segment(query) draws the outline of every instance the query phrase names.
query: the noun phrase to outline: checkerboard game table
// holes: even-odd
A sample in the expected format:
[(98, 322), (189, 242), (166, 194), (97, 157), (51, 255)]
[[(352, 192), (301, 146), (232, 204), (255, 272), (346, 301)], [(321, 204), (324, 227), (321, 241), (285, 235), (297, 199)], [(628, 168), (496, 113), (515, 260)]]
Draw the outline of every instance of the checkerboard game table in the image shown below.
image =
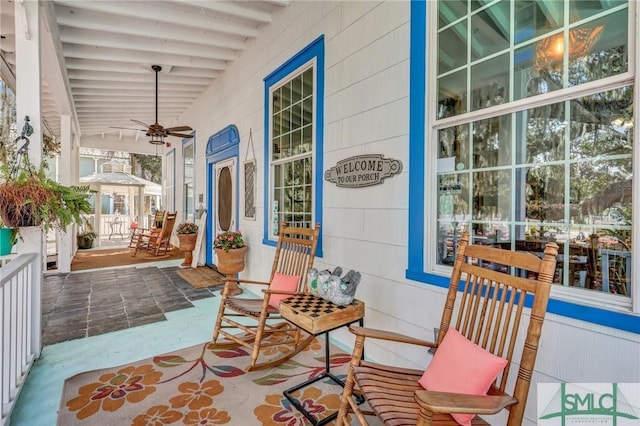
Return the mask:
[(325, 372), (311, 379), (284, 391), (283, 394), (314, 426), (323, 425), (337, 418), (337, 412), (319, 421), (312, 416), (291, 394), (315, 382), (328, 378), (344, 388), (344, 382), (330, 372), (330, 363), (329, 332), (356, 322), (363, 327), (364, 309), (364, 303), (356, 299), (349, 305), (343, 306), (337, 305), (318, 296), (300, 294), (280, 301), (280, 312), (283, 317), (298, 327), (310, 334), (315, 335), (325, 334)]

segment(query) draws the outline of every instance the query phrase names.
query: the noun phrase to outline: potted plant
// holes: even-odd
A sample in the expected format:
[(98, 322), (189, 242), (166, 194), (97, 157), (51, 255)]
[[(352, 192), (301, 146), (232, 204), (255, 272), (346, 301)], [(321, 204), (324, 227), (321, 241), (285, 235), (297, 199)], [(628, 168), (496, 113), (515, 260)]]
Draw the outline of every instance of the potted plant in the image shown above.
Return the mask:
[(83, 226), (85, 222), (83, 215), (91, 212), (91, 205), (89, 199), (91, 192), (88, 186), (65, 186), (48, 177), (44, 163), (37, 169), (29, 163), (26, 155), (19, 164), (10, 169), (6, 164), (0, 168), (0, 217), (7, 226), (14, 228), (29, 226), (41, 226), (45, 233), (53, 228), (63, 230), (72, 222)]
[[(227, 275), (235, 274), (242, 271), (245, 266), (245, 261), (244, 257), (248, 247), (245, 245), (243, 237), (240, 231), (226, 231), (217, 235), (214, 241), (213, 246), (218, 260), (217, 265), (218, 271)], [(242, 292), (235, 283), (230, 283), (229, 291), (231, 295), (236, 295)]]
[(0, 218), (0, 256), (6, 255), (11, 253), (13, 247), (17, 241), (17, 229), (8, 227), (6, 227), (4, 223)]
[(99, 236), (93, 229), (92, 225), (87, 222), (85, 228), (84, 226), (77, 235), (77, 244), (79, 249), (88, 249), (92, 248), (94, 240)]
[(198, 225), (192, 222), (182, 222), (177, 226), (176, 233), (178, 238), (180, 242), (180, 250), (185, 252), (185, 260), (180, 266), (190, 266), (192, 262), (192, 252), (195, 248), (196, 242), (197, 241)]

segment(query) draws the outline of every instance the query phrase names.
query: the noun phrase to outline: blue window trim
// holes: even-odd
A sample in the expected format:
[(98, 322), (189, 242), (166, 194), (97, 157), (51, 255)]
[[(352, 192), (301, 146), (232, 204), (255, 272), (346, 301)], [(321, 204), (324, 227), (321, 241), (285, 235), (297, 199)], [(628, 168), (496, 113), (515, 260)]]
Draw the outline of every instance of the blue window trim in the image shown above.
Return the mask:
[[(428, 75), (428, 66), (426, 62), (427, 6), (426, 1), (411, 1), (410, 75), (409, 136), (410, 145), (409, 176), (409, 201), (408, 267), (405, 274), (407, 279), (446, 288), (449, 284), (449, 277), (425, 273), (424, 256), (425, 222), (430, 219), (426, 217), (424, 207), (426, 190), (423, 177), (425, 172), (425, 130), (427, 109), (426, 100), (426, 75)], [(559, 315), (601, 325), (640, 334), (640, 315), (612, 311), (551, 298), (547, 312)]]
[[(324, 121), (324, 36), (320, 36), (275, 70), (264, 78), (265, 85), (264, 100), (264, 186), (264, 212), (263, 223), (264, 229), (263, 244), (275, 247), (277, 241), (269, 240), (269, 229), (271, 213), (269, 176), (270, 172), (270, 142), (269, 138), (270, 130), (270, 88), (280, 82), (306, 63), (315, 58), (316, 62), (315, 74), (316, 78), (315, 109), (315, 149), (313, 154), (315, 162), (314, 167), (315, 183), (315, 195), (314, 216), (315, 222), (322, 223), (323, 178), (323, 143)], [(322, 257), (322, 232), (319, 237), (316, 253), (316, 257)]]

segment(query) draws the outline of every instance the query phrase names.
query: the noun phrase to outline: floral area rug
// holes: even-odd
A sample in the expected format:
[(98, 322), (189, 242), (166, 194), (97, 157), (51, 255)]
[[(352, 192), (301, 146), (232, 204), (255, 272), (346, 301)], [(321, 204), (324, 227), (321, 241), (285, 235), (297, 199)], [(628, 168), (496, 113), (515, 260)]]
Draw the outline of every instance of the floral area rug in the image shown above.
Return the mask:
[[(274, 368), (251, 372), (245, 371), (251, 360), (250, 354), (243, 348), (217, 349), (209, 342), (126, 365), (81, 373), (65, 380), (58, 418), (57, 426), (82, 425), (181, 425), (307, 425), (312, 424), (283, 395), (283, 391), (321, 374), (325, 371), (324, 338), (314, 340), (310, 346), (290, 360)], [(318, 421), (338, 410), (342, 388), (331, 381), (319, 380), (292, 394)], [(343, 380), (351, 357), (332, 347), (330, 359), (331, 372)]]

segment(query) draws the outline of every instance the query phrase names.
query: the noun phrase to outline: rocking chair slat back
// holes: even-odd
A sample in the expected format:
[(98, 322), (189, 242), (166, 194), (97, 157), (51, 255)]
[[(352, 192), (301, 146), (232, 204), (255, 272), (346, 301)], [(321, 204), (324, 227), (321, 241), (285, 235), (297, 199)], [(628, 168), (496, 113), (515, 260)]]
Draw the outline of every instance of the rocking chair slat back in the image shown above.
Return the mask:
[[(437, 342), (441, 343), (448, 328), (452, 325), (467, 338), (492, 353), (508, 360), (508, 364), (498, 378), (496, 386), (500, 393), (505, 392), (508, 380), (511, 362), (517, 345), (518, 335), (527, 296), (537, 292), (548, 293), (555, 268), (555, 256), (547, 248), (542, 259), (529, 253), (512, 252), (479, 245), (468, 245), (466, 241), (458, 249), (456, 259), (461, 261), (459, 269), (455, 267), (451, 282), (462, 282), (462, 293), (449, 291), (445, 306)], [(520, 367), (518, 373), (518, 378), (529, 378), (524, 381), (519, 380), (512, 396), (526, 399), (548, 297), (534, 298)], [(534, 275), (522, 271), (538, 271)], [(466, 280), (462, 280), (463, 274), (466, 274)], [(526, 381), (526, 390), (522, 387)]]
[[(478, 245), (469, 245), (469, 235), (465, 232), (460, 239), (436, 343), (422, 341), (413, 337), (360, 327), (349, 327), (356, 337), (350, 366), (341, 401), (337, 424), (341, 426), (349, 422), (349, 413), (354, 413), (361, 424), (367, 424), (365, 415), (375, 415), (386, 424), (457, 425), (449, 413), (496, 413), (505, 408), (509, 410), (508, 426), (516, 426), (522, 423), (539, 341), (554, 272), (558, 247), (554, 242), (546, 245), (543, 259), (533, 255)], [(371, 339), (420, 345), (437, 349), (452, 326), (474, 343), (507, 360), (507, 365), (487, 392), (494, 397), (482, 397), (423, 389), (418, 382), (423, 373), (420, 369), (408, 370), (363, 359), (365, 339)], [(519, 365), (514, 387), (508, 376), (514, 357)], [(369, 403), (361, 409), (353, 397), (356, 391)], [(471, 424), (488, 424), (476, 416)], [(525, 303), (530, 303), (530, 314), (525, 314)], [(526, 332), (526, 336), (518, 336), (518, 331)]]
[(288, 275), (295, 275), (300, 276), (297, 292), (306, 292), (308, 271), (313, 267), (319, 231), (319, 223), (313, 229), (293, 227), (289, 227), (282, 223), (280, 229), (280, 237), (278, 241), (276, 252), (271, 274), (272, 280), (276, 272)]

